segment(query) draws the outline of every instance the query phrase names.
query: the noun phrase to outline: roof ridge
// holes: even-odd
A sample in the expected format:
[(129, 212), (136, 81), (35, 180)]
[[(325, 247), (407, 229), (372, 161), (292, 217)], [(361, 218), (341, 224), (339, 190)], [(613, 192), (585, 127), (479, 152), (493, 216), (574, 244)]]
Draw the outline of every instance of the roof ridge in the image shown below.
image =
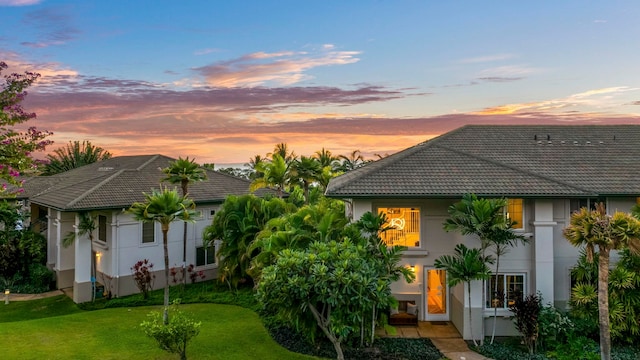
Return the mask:
[(446, 146), (436, 144), (432, 145), (443, 149), (475, 158), (496, 165), (510, 169), (524, 174), (542, 179), (562, 185), (581, 191), (587, 193), (594, 193), (586, 189), (575, 186), (566, 182), (557, 180), (557, 179), (535, 173), (531, 171), (522, 169), (512, 165), (505, 164), (501, 162), (480, 156), (456, 149)]
[(136, 170), (140, 171), (141, 170), (146, 166), (157, 159), (162, 155), (159, 154), (155, 154), (151, 156), (149, 160), (146, 161), (135, 169)]
[(103, 180), (90, 189), (85, 192), (81, 195), (77, 197), (72, 201), (65, 206), (68, 207), (72, 207), (81, 200), (82, 200), (106, 183), (113, 179), (113, 178), (118, 176), (125, 171), (126, 171), (126, 169), (122, 169), (107, 177)]

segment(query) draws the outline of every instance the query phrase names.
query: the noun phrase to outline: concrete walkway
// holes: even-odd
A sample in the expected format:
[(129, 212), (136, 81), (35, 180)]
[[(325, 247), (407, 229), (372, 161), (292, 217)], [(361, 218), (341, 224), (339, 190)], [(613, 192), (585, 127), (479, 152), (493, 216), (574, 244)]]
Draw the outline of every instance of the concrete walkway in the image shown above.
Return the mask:
[(9, 296), (9, 301), (24, 301), (47, 298), (60, 295), (64, 295), (64, 292), (61, 290), (53, 290), (55, 291), (44, 292), (46, 293), (34, 294), (29, 294), (11, 293)]
[(469, 349), (466, 342), (462, 338), (459, 332), (451, 322), (436, 322), (422, 321), (416, 326), (400, 326), (396, 327), (397, 334), (393, 335), (383, 332), (377, 335), (391, 337), (420, 338), (429, 338), (439, 351), (447, 358), (453, 360), (493, 360)]

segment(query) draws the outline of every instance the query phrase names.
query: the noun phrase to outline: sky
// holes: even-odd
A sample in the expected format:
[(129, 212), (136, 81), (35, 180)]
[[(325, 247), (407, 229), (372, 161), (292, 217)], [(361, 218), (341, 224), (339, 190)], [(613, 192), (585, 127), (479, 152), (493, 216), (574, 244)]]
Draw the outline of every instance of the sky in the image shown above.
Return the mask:
[(253, 155), (270, 153), (277, 143), (285, 143), (299, 155), (310, 155), (324, 147), (337, 155), (359, 150), (368, 158), (393, 153), (466, 124), (640, 124), (640, 1), (576, 1), (315, 1), (163, 1), (106, 1), (0, 0), (0, 59), (9, 65), (7, 72), (35, 71), (42, 76), (30, 90), (23, 107), (39, 116), (28, 124), (54, 132), (52, 150), (72, 140), (88, 140), (116, 155), (160, 154), (195, 158), (198, 163), (246, 163)]

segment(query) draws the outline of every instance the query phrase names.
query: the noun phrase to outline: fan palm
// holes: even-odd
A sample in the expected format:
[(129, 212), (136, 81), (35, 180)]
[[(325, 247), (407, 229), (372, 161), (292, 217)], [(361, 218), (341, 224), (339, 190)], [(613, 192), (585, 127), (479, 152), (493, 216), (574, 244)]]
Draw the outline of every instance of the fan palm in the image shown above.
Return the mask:
[(564, 229), (563, 234), (570, 243), (575, 246), (585, 246), (588, 261), (593, 261), (596, 245), (598, 249), (598, 307), (600, 330), (600, 339), (601, 359), (606, 360), (611, 359), (611, 344), (609, 302), (609, 266), (611, 250), (629, 249), (632, 253), (640, 253), (640, 221), (629, 214), (617, 212), (612, 215), (607, 215), (604, 203), (598, 203), (595, 210), (583, 208), (571, 216), (570, 225)]
[(49, 154), (46, 158), (49, 163), (45, 165), (43, 175), (52, 175), (60, 173), (86, 165), (99, 161), (111, 158), (112, 154), (100, 147), (92, 145), (90, 141), (84, 141), (81, 143), (78, 141), (71, 141), (65, 146), (54, 150), (53, 154)]
[(133, 215), (135, 220), (146, 222), (157, 222), (161, 224), (161, 229), (163, 237), (165, 283), (164, 294), (164, 308), (163, 319), (165, 324), (168, 324), (169, 288), (169, 264), (168, 241), (168, 232), (170, 228), (170, 224), (177, 219), (185, 221), (193, 222), (195, 214), (193, 201), (186, 197), (179, 195), (176, 189), (171, 190), (162, 186), (160, 190), (152, 189), (150, 194), (144, 193), (145, 198), (145, 202), (135, 202), (127, 211)]
[[(195, 161), (195, 159), (190, 160), (188, 156), (186, 159), (179, 157), (179, 159), (169, 163), (169, 167), (162, 169), (166, 176), (163, 180), (173, 184), (180, 184), (183, 198), (188, 195), (188, 185), (192, 182), (205, 181), (207, 177), (205, 170), (200, 167)], [(184, 284), (186, 284), (186, 275), (187, 229), (187, 223), (186, 220), (183, 224), (183, 264), (182, 273)]]

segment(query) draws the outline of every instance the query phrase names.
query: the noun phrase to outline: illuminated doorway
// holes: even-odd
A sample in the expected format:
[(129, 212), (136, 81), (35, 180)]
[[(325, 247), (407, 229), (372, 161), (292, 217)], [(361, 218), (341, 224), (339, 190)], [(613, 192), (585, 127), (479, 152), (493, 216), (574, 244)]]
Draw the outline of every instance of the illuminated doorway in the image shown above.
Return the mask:
[(425, 275), (426, 313), (425, 320), (430, 321), (449, 321), (449, 294), (446, 280), (446, 271), (432, 268), (425, 268)]

